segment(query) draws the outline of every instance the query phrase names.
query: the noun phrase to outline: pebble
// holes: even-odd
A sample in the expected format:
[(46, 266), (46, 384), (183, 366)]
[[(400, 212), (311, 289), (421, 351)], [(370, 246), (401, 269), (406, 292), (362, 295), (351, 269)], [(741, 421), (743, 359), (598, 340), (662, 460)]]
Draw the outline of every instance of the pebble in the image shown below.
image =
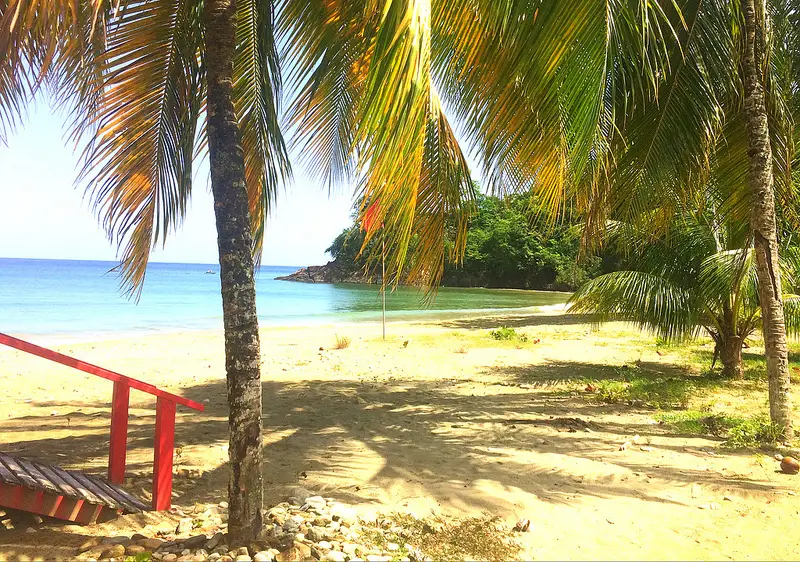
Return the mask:
[(323, 540), (324, 541), (318, 541), (317, 543), (318, 547), (323, 548), (321, 549), (331, 550), (333, 547), (331, 543)]
[(218, 532), (211, 538), (205, 543), (205, 549), (212, 550), (222, 543), (224, 539), (224, 533)]
[(316, 542), (324, 541), (330, 537), (330, 532), (323, 528), (314, 526), (310, 528), (306, 534), (309, 540)]
[(392, 556), (376, 555), (371, 554), (366, 556), (366, 561), (369, 562), (391, 562), (392, 560)]
[(144, 539), (138, 540), (138, 544), (148, 550), (156, 550), (164, 544), (164, 541), (156, 538), (148, 538)]
[(195, 549), (205, 545), (208, 539), (205, 535), (197, 535), (187, 539), (182, 542), (183, 547), (186, 549)]
[(125, 554), (125, 546), (118, 544), (115, 544), (106, 549), (105, 549), (100, 559), (109, 559), (113, 558), (116, 559), (120, 558), (124, 558)]
[(263, 551), (256, 553), (253, 557), (253, 562), (271, 562), (275, 559), (273, 555), (267, 551)]
[(346, 557), (344, 553), (339, 551), (331, 550), (324, 555), (323, 560), (331, 562), (346, 562)]
[(186, 534), (192, 531), (193, 527), (193, 522), (191, 518), (182, 518), (179, 522), (175, 529), (175, 534), (181, 535), (182, 534)]
[(327, 506), (327, 502), (323, 497), (319, 496), (312, 496), (305, 498), (304, 504), (310, 508), (318, 510), (324, 510)]

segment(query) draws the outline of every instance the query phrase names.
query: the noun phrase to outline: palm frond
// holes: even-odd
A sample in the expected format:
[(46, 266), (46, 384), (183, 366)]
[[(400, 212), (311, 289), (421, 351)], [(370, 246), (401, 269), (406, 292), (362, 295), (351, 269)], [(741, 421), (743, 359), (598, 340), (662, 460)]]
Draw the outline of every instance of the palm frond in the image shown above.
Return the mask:
[(274, 203), (279, 185), (290, 178), (290, 164), (278, 119), (281, 82), (281, 76), (274, 32), (274, 9), (272, 0), (240, 0), (237, 4), (237, 37), (234, 58), (232, 97), (240, 131), (245, 163), (245, 172), (253, 234), (254, 252), (256, 259), (260, 258), (267, 216)]
[(703, 260), (697, 280), (697, 290), (702, 299), (718, 310), (722, 310), (729, 306), (736, 319), (741, 313), (749, 317), (758, 307), (758, 289), (753, 252), (749, 249), (736, 249), (719, 251), (709, 255)]
[(435, 72), (446, 102), (457, 110), (457, 118), (463, 122), (484, 164), (486, 176), (505, 183), (497, 188), (536, 189), (543, 201), (554, 207), (562, 203), (570, 186), (582, 180), (588, 167), (595, 182), (602, 182), (608, 166), (606, 145), (615, 132), (613, 125), (615, 107), (608, 100), (650, 95), (656, 89), (659, 75), (667, 70), (670, 44), (682, 17), (669, 5), (641, 2), (559, 2), (525, 1), (497, 3), (478, 0), (465, 0), (437, 4), (434, 16)]
[(681, 340), (698, 334), (703, 306), (693, 296), (691, 292), (675, 285), (659, 276), (637, 271), (619, 271), (600, 276), (588, 282), (572, 295), (568, 304), (568, 312), (597, 315), (600, 321), (616, 319), (634, 323), (668, 340)]
[(283, 58), (289, 68), (290, 88), (298, 92), (286, 116), (287, 125), (292, 129), (291, 143), (313, 176), (320, 177), (329, 189), (352, 182), (356, 175), (355, 132), (358, 106), (371, 51), (370, 45), (377, 28), (377, 15), (365, 14), (365, 7), (356, 2), (335, 2), (286, 0), (280, 4), (278, 27), (286, 47)]
[(800, 295), (791, 294), (784, 297), (784, 312), (787, 334), (788, 335), (796, 338), (800, 336)]
[[(468, 221), (474, 209), (474, 204), (477, 193), (471, 178), (469, 168), (457, 140), (443, 111), (437, 95), (432, 91), (422, 164), (420, 173), (416, 208), (413, 223), (413, 235), (415, 239), (414, 253), (409, 278), (411, 283), (421, 283), (428, 287), (435, 287), (443, 276), (446, 257), (456, 264), (462, 259), (466, 240)], [(448, 257), (448, 244), (451, 252)]]
[(154, 0), (149, 2), (129, 5), (110, 21), (107, 33), (106, 65), (102, 70), (103, 83), (92, 85), (103, 94), (93, 119), (77, 122), (77, 134), (97, 134), (86, 150), (81, 178), (88, 182), (88, 192), (107, 232), (123, 248), (121, 258), (121, 276), (124, 286), (134, 293), (141, 289), (151, 248), (166, 237), (184, 215), (191, 188), (192, 161), (198, 117), (204, 97), (203, 83), (198, 55), (202, 44), (199, 6), (188, 0)]
[(724, 106), (734, 100), (739, 89), (735, 61), (737, 52), (733, 34), (734, 25), (727, 2), (712, 0), (697, 3), (690, 9), (684, 8), (687, 13), (687, 28), (680, 32), (678, 42), (672, 53), (671, 70), (665, 77), (658, 97), (631, 108), (622, 124), (626, 147), (618, 161), (614, 175), (614, 194), (612, 206), (615, 216), (632, 220), (655, 207), (671, 206), (663, 216), (670, 218), (675, 209), (703, 187), (709, 176), (714, 143), (723, 124)]

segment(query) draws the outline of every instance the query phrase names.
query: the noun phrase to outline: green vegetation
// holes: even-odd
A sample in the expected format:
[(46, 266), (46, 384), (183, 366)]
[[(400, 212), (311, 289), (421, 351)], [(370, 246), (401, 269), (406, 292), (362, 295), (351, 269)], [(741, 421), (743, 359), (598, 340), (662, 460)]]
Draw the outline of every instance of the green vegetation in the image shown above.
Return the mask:
[(511, 537), (509, 531), (501, 526), (501, 518), (494, 516), (473, 517), (454, 519), (447, 519), (435, 515), (425, 518), (418, 518), (406, 513), (392, 513), (387, 517), (378, 521), (361, 521), (364, 528), (363, 536), (375, 546), (386, 551), (389, 544), (393, 543), (399, 547), (395, 552), (393, 560), (400, 560), (414, 554), (416, 559), (447, 560), (475, 560), (500, 561), (516, 559), (520, 552), (520, 547)]
[(671, 408), (686, 408), (692, 395), (701, 381), (693, 381), (695, 377), (677, 376), (670, 376), (648, 372), (638, 368), (620, 368), (616, 370), (619, 378), (585, 379), (581, 384), (592, 400), (603, 403), (614, 404), (624, 404), (664, 409)]
[[(442, 284), (448, 286), (561, 290), (573, 290), (611, 266), (600, 257), (588, 256), (579, 261), (580, 225), (576, 219), (565, 218), (563, 223), (550, 224), (544, 219), (545, 209), (529, 196), (516, 195), (503, 198), (480, 195), (470, 217), (462, 263), (445, 262)], [(342, 271), (350, 273), (374, 269), (375, 263), (368, 260), (368, 256), (375, 256), (378, 239), (373, 237), (362, 250), (366, 233), (355, 223), (338, 235), (327, 250)], [(405, 276), (413, 269), (417, 240), (412, 240), (410, 253), (412, 257), (405, 270)], [(452, 247), (454, 234), (448, 230), (448, 246)], [(604, 257), (610, 264), (612, 258)]]
[(782, 433), (779, 427), (771, 422), (767, 415), (757, 415), (746, 418), (737, 417), (719, 413), (713, 414), (706, 411), (691, 410), (680, 412), (671, 412), (657, 414), (654, 419), (682, 433), (702, 435), (708, 435), (725, 438), (722, 445), (729, 448), (753, 448), (772, 445), (783, 439)]
[(513, 328), (503, 326), (495, 330), (490, 331), (490, 335), (493, 339), (503, 341), (515, 341), (528, 342), (528, 335), (519, 333)]
[[(670, 230), (655, 239), (653, 225), (636, 225), (617, 222), (608, 229), (609, 242), (619, 250), (625, 269), (604, 274), (586, 283), (570, 299), (570, 312), (594, 314), (599, 320), (620, 319), (629, 321), (657, 334), (662, 344), (682, 341), (706, 333), (715, 341), (712, 367), (719, 356), (723, 365), (723, 375), (739, 378), (743, 376), (742, 345), (762, 323), (754, 252), (750, 247), (749, 227), (746, 222), (728, 221), (721, 226), (716, 217), (704, 214), (695, 214), (676, 218)], [(788, 329), (795, 331), (800, 321), (799, 297), (787, 294), (784, 298)], [(785, 289), (790, 289), (797, 260), (797, 248), (787, 248), (780, 264), (787, 276)]]

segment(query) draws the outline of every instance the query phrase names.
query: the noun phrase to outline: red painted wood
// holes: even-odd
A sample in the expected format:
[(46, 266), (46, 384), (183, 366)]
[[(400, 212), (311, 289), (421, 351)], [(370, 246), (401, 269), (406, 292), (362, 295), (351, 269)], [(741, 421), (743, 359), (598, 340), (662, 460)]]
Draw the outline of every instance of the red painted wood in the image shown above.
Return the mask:
[(58, 511), (65, 498), (64, 496), (60, 495), (47, 494), (44, 498), (43, 507), (42, 512), (50, 517), (54, 517)]
[(160, 397), (157, 399), (156, 412), (155, 443), (153, 481), (153, 509), (157, 511), (170, 509), (171, 505), (172, 477), (174, 441), (174, 433), (176, 405), (171, 401)]
[(99, 514), (98, 506), (83, 501), (17, 486), (0, 483), (0, 506), (17, 509), (70, 521), (88, 523), (93, 521)]
[(73, 498), (63, 497), (53, 516), (57, 518), (72, 521), (74, 522), (84, 503), (84, 500), (78, 500)]
[(111, 424), (109, 450), (108, 478), (112, 482), (118, 484), (124, 484), (126, 461), (127, 436), (129, 413), (129, 402), (130, 388), (126, 381), (115, 381), (112, 401)]
[(169, 400), (176, 404), (180, 404), (199, 411), (204, 411), (204, 406), (199, 403), (165, 391), (147, 383), (74, 358), (39, 346), (0, 332), (0, 343), (8, 346), (73, 368), (91, 374), (116, 382), (125, 381), (129, 387)]

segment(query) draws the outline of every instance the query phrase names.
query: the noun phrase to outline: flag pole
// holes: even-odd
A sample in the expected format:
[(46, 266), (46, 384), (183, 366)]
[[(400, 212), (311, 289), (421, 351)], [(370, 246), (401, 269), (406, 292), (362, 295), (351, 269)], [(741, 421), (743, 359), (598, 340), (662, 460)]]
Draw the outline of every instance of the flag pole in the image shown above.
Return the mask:
[(382, 231), (382, 281), (381, 285), (382, 303), (382, 337), (384, 341), (386, 338), (386, 303), (385, 288), (386, 284), (385, 275), (385, 236)]

